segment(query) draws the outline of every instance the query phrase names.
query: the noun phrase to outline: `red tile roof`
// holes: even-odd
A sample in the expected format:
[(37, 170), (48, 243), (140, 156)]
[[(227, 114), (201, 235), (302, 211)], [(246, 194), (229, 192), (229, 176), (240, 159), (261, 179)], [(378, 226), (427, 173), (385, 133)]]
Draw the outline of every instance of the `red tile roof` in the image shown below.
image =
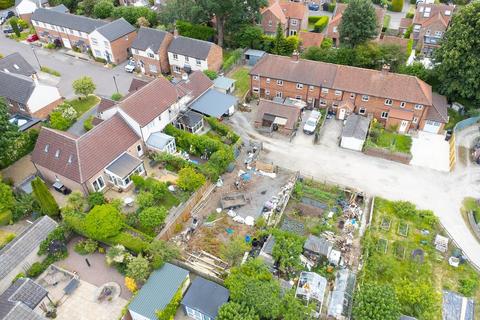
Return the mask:
[(87, 181), (103, 169), (140, 139), (136, 133), (123, 119), (118, 113), (111, 118), (102, 122), (85, 134), (78, 137), (53, 129), (42, 127), (32, 155), (32, 160), (35, 164), (48, 169), (61, 176), (65, 177), (78, 183), (83, 183)]
[(189, 76), (188, 80), (183, 80), (176, 84), (176, 85), (184, 94), (188, 94), (192, 96), (194, 101), (197, 98), (213, 86), (213, 81), (208, 78), (203, 72), (199, 71), (195, 71)]
[(283, 24), (287, 23), (287, 19), (282, 9), (282, 8), (278, 2), (274, 2), (273, 4), (268, 7), (262, 9), (261, 12), (262, 16), (265, 12), (269, 11), (279, 20), (281, 24)]
[(292, 2), (283, 2), (279, 4), (281, 8), (287, 18), (291, 18), (301, 20), (305, 18), (307, 13), (306, 5), (302, 3)]
[[(451, 19), (455, 9), (455, 5), (437, 4), (418, 4), (415, 14), (414, 18), (413, 23), (422, 25), (428, 22), (428, 25), (434, 21), (441, 21), (447, 27)], [(426, 10), (431, 10), (428, 15)]]
[(310, 32), (300, 31), (299, 36), (299, 38), (301, 42), (301, 47), (306, 48), (314, 46), (320, 46), (325, 36), (321, 33)]
[(100, 102), (97, 108), (97, 112), (100, 113), (101, 113), (113, 107), (116, 103), (116, 102), (110, 99), (102, 97)]
[(121, 101), (119, 105), (121, 109), (141, 126), (145, 126), (169, 108), (181, 98), (184, 94), (180, 93), (173, 84), (164, 77), (160, 77), (152, 81)]

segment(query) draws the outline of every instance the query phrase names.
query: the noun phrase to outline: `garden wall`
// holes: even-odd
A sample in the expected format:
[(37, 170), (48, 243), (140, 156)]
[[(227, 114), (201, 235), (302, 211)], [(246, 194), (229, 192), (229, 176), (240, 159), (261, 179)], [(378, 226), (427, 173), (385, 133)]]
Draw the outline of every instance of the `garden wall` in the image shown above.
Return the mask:
[(405, 164), (409, 164), (412, 158), (413, 157), (411, 155), (397, 152), (391, 152), (387, 150), (382, 149), (378, 148), (368, 147), (363, 150), (363, 152), (367, 155), (377, 157), (393, 161), (399, 162)]

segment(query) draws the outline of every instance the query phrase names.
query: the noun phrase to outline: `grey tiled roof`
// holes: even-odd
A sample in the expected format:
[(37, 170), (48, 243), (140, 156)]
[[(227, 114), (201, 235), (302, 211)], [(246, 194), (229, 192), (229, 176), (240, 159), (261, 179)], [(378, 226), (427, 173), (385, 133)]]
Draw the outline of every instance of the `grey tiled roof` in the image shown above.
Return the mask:
[(135, 28), (123, 18), (120, 18), (114, 21), (97, 28), (97, 31), (105, 37), (108, 41), (113, 41), (134, 31), (135, 31)]
[(168, 32), (150, 28), (141, 27), (138, 31), (137, 37), (132, 44), (132, 48), (144, 51), (148, 48), (155, 52), (159, 52), (158, 51)]
[(43, 8), (38, 8), (40, 9), (35, 10), (33, 14), (31, 19), (33, 20), (51, 24), (53, 25), (65, 27), (70, 29), (84, 32), (89, 33), (102, 26), (106, 24), (107, 22), (101, 20), (84, 17), (66, 13), (59, 12)]
[(13, 283), (0, 297), (0, 319), (5, 320), (30, 320), (45, 319), (32, 310), (44, 299), (48, 292), (41, 286), (36, 283), (32, 280), (27, 278), (20, 278)]
[(35, 221), (29, 228), (19, 235), (11, 242), (4, 247), (0, 252), (0, 279), (5, 277), (29, 255), (34, 251), (35, 251), (40, 244), (48, 235), (52, 231), (57, 227), (58, 223), (49, 217), (47, 216), (43, 216)]
[(342, 132), (342, 137), (352, 137), (358, 139), (363, 140), (367, 137), (368, 130), (370, 123), (370, 119), (360, 115), (354, 114), (350, 114), (347, 118), (345, 126)]
[(129, 310), (141, 315), (149, 319), (156, 319), (156, 311), (164, 309), (184, 282), (190, 272), (167, 262), (162, 268), (155, 271), (151, 274), (148, 280), (129, 305)]
[(179, 36), (174, 38), (167, 51), (174, 53), (202, 60), (205, 60), (207, 57), (213, 44), (213, 43), (201, 40)]
[(26, 105), (35, 87), (33, 80), (31, 78), (16, 74), (8, 73), (0, 70), (0, 97), (4, 97), (10, 100), (17, 102), (21, 104)]
[(198, 311), (199, 312), (213, 319), (217, 317), (218, 310), (222, 305), (228, 301), (229, 295), (229, 290), (213, 282), (200, 277), (197, 277), (193, 282), (186, 293), (182, 301), (182, 305)]
[(0, 59), (0, 71), (5, 71), (5, 68), (9, 72), (19, 74), (30, 77), (31, 75), (36, 73), (35, 69), (26, 61), (20, 53), (16, 52)]
[(328, 256), (333, 246), (331, 242), (327, 241), (327, 240), (313, 235), (309, 235), (304, 245), (304, 249), (310, 251), (314, 253), (320, 254), (324, 256)]

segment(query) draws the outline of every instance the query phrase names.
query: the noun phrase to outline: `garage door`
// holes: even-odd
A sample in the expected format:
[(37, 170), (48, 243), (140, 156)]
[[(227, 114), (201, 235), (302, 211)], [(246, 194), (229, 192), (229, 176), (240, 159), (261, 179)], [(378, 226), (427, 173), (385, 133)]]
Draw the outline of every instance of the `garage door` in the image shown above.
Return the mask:
[(62, 40), (64, 47), (71, 49), (71, 45), (69, 40), (65, 38), (62, 38)]
[(438, 133), (440, 128), (441, 123), (439, 122), (438, 122), (427, 120), (424, 126), (423, 131), (424, 131), (432, 133)]

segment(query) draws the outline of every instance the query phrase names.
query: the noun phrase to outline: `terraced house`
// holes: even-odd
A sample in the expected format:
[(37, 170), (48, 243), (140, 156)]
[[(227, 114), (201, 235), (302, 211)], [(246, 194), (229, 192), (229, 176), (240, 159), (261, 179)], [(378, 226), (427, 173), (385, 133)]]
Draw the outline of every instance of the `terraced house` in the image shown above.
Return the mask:
[(166, 74), (170, 72), (170, 68), (168, 60), (168, 55), (167, 51), (169, 46), (173, 39), (173, 35), (167, 32), (150, 28), (141, 27), (138, 31), (138, 35), (132, 45), (131, 51), (136, 64), (143, 74), (154, 76), (158, 75), (162, 73)]
[(434, 133), (441, 133), (445, 125), (448, 121), (447, 102), (445, 97), (432, 92), (431, 86), (414, 76), (391, 73), (387, 65), (380, 71), (300, 59), (296, 53), (291, 58), (287, 57), (267, 54), (257, 63), (250, 73), (250, 82), (251, 92), (263, 98), (272, 99), (292, 98), (304, 101), (311, 107), (330, 108), (336, 111), (338, 119), (343, 119), (350, 113), (355, 113), (366, 116), (370, 115), (377, 119), (388, 127), (395, 127), (400, 132), (404, 133), (410, 130), (422, 130)]
[(69, 49), (77, 49), (83, 52), (87, 52), (91, 50), (94, 57), (104, 59), (108, 62), (116, 64), (120, 63), (126, 59), (128, 51), (132, 43), (136, 36), (136, 30), (123, 18), (110, 22), (75, 15), (44, 8), (38, 8), (33, 14), (31, 20), (37, 34), (42, 42), (51, 43), (59, 43)]

